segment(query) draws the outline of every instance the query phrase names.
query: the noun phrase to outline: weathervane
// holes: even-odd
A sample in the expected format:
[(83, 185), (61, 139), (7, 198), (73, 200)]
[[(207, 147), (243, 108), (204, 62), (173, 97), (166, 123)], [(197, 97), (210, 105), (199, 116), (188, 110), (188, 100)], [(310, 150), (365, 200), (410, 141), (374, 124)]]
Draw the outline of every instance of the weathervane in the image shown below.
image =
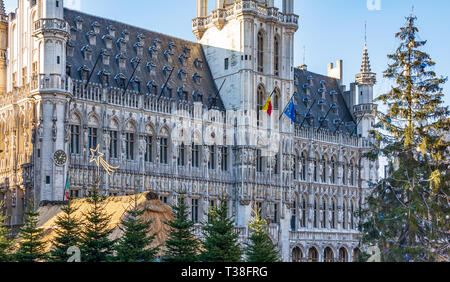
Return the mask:
[(108, 163), (103, 159), (104, 155), (101, 151), (100, 153), (100, 145), (98, 144), (96, 148), (97, 149), (90, 149), (91, 156), (90, 163), (95, 162), (98, 168), (103, 167), (107, 173), (109, 175), (110, 175), (115, 172), (115, 170), (119, 168), (120, 167), (115, 167), (111, 165)]

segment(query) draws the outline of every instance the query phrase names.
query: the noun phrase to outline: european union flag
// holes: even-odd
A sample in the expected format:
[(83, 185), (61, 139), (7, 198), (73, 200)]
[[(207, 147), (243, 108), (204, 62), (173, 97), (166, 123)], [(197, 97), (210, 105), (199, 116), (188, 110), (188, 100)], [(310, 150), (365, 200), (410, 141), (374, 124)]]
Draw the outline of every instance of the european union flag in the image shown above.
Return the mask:
[(295, 114), (296, 116), (295, 106), (293, 100), (291, 99), (290, 103), (285, 112), (286, 115), (291, 119), (294, 124), (295, 122)]

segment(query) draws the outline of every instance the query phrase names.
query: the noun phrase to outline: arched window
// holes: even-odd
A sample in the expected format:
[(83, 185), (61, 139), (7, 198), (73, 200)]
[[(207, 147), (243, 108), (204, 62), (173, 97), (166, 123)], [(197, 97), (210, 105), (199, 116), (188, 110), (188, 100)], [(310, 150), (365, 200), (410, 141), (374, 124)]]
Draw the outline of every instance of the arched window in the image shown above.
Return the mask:
[(185, 153), (186, 151), (184, 143), (182, 143), (178, 148), (178, 161), (177, 159), (178, 166), (185, 166)]
[(336, 184), (336, 158), (334, 155), (331, 160), (331, 182), (332, 184)]
[(280, 91), (277, 87), (275, 90), (272, 98), (273, 108), (274, 112), (275, 110), (279, 110), (280, 106), (279, 108), (280, 96), (281, 96)]
[(258, 68), (258, 72), (264, 72), (264, 42), (263, 33), (264, 32), (260, 31), (257, 36), (257, 50)]
[(275, 76), (279, 76), (280, 72), (280, 45), (279, 38), (276, 36), (275, 35), (274, 42), (274, 74)]
[(298, 156), (296, 153), (293, 157), (293, 179), (296, 180), (297, 178), (297, 168)]
[(326, 247), (324, 251), (324, 261), (327, 262), (334, 262), (334, 255), (332, 249), (330, 247)]
[(208, 168), (212, 170), (216, 169), (215, 158), (215, 146), (210, 146), (209, 149), (209, 153)]
[(302, 175), (302, 180), (306, 181), (306, 157), (304, 152), (302, 152), (301, 156), (302, 168), (301, 177)]
[(334, 229), (336, 228), (337, 216), (337, 202), (336, 198), (333, 197), (332, 200), (332, 204), (331, 217), (332, 215), (331, 222), (331, 228)]
[(127, 160), (134, 160), (134, 156), (135, 140), (135, 134), (130, 132), (129, 132), (127, 133), (126, 134), (126, 156)]
[(263, 173), (263, 158), (262, 153), (260, 149), (259, 148), (256, 152), (256, 166), (257, 172), (261, 173), (262, 171)]
[(339, 262), (348, 262), (348, 255), (347, 250), (343, 247), (342, 246), (339, 250)]
[(274, 158), (275, 163), (274, 170), (274, 174), (277, 175), (279, 174), (279, 154), (276, 154)]
[(144, 138), (146, 138), (146, 145), (145, 158), (145, 162), (153, 162), (153, 137), (152, 135), (148, 135)]
[(307, 227), (307, 197), (308, 196), (304, 195), (302, 197), (302, 218), (301, 223), (302, 221), (302, 226), (303, 228)]
[(168, 164), (168, 154), (169, 148), (168, 137), (164, 137), (166, 136), (162, 137), (161, 136), (160, 143), (160, 163), (163, 164)]
[(322, 177), (322, 183), (326, 183), (327, 182), (326, 180), (327, 172), (326, 174), (327, 168), (327, 164), (325, 155), (324, 157), (323, 155), (321, 161), (322, 169), (321, 173)]
[(327, 215), (328, 211), (327, 198), (328, 197), (324, 196), (322, 202), (322, 209), (323, 207), (322, 214), (322, 228), (327, 228)]
[(350, 166), (350, 185), (353, 186), (355, 185), (355, 162), (352, 158)]
[(315, 247), (311, 247), (308, 252), (308, 262), (318, 262), (319, 260), (319, 255), (317, 249)]
[(316, 195), (314, 202), (314, 228), (318, 228), (319, 224), (319, 208), (320, 202), (319, 204), (319, 199)]
[(302, 262), (303, 260), (303, 253), (301, 249), (297, 246), (293, 249), (292, 254), (292, 262)]
[(314, 169), (313, 174), (314, 174), (313, 176), (314, 182), (318, 182), (318, 177), (319, 163), (318, 165), (319, 160), (319, 156), (317, 154), (314, 159)]
[(72, 123), (70, 126), (71, 133), (70, 136), (69, 152), (72, 154), (80, 154), (80, 150), (81, 130), (81, 119), (77, 116), (79, 115), (74, 114), (72, 118)]
[(291, 229), (292, 231), (296, 231), (297, 229), (297, 200), (298, 198), (296, 194), (292, 205), (291, 214)]
[(343, 180), (342, 178), (343, 185), (347, 185), (347, 176), (348, 170), (347, 172), (348, 167), (348, 163), (346, 158), (345, 157), (342, 165), (343, 167)]
[(257, 115), (257, 126), (261, 126), (262, 124), (262, 118), (261, 113), (264, 106), (265, 101), (264, 101), (266, 93), (265, 89), (263, 85), (259, 85), (257, 91), (257, 107), (256, 111)]
[(348, 225), (348, 205), (347, 200), (348, 199), (344, 198), (343, 205), (343, 229), (347, 229)]
[(351, 229), (355, 229), (355, 227), (354, 222), (355, 224), (354, 216), (355, 206), (353, 198), (351, 201), (350, 219), (350, 227)]

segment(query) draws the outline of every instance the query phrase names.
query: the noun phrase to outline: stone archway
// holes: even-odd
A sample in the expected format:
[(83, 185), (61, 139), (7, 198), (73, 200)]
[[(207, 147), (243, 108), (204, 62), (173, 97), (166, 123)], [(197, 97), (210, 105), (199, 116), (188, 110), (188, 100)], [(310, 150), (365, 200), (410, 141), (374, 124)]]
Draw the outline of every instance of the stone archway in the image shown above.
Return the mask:
[(316, 248), (315, 247), (311, 247), (308, 252), (308, 262), (319, 262), (319, 254)]
[(292, 262), (302, 262), (303, 260), (303, 253), (300, 247), (297, 246), (293, 249), (292, 254)]

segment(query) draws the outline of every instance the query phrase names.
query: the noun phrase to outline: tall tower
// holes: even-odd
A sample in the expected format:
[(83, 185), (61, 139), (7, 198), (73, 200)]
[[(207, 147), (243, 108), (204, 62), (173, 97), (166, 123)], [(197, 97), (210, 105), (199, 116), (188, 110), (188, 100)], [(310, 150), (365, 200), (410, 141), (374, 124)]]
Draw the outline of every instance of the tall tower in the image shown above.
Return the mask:
[(4, 94), (6, 91), (7, 82), (6, 84), (7, 70), (7, 63), (6, 65), (7, 60), (8, 36), (8, 20), (6, 14), (3, 0), (0, 0), (0, 95)]
[(283, 107), (292, 95), (294, 90), (293, 78), (294, 70), (294, 34), (298, 28), (298, 16), (293, 14), (293, 0), (284, 0), (282, 11), (274, 6), (274, 0), (216, 0), (216, 7), (209, 16), (207, 12), (207, 0), (197, 0), (198, 8), (197, 18), (193, 19), (193, 32), (203, 46), (213, 77), (219, 86), (226, 79), (225, 83), (220, 94), (227, 109), (244, 110), (256, 112), (258, 101), (257, 93), (259, 85), (263, 87), (265, 94), (263, 99), (267, 99), (274, 89), (279, 89), (278, 101), (272, 101), (276, 106)]
[(23, 95), (24, 91), (29, 91), (28, 98), (33, 105), (33, 110), (29, 110), (31, 125), (26, 133), (27, 138), (32, 139), (32, 155), (30, 162), (33, 168), (34, 178), (29, 197), (35, 198), (37, 204), (42, 201), (63, 201), (65, 177), (67, 170), (67, 164), (59, 166), (55, 164), (53, 156), (55, 152), (61, 150), (67, 152), (65, 120), (71, 90), (70, 79), (66, 77), (66, 44), (69, 38), (69, 26), (64, 19), (63, 0), (44, 0), (38, 1), (18, 0), (18, 7), (9, 19), (8, 82), (7, 91), (17, 95)]
[(37, 140), (40, 152), (40, 157), (35, 165), (38, 171), (40, 176), (34, 185), (39, 185), (37, 196), (40, 200), (61, 201), (64, 197), (64, 185), (67, 173), (67, 164), (61, 166), (57, 165), (53, 161), (53, 156), (55, 152), (61, 150), (67, 152), (67, 130), (65, 126), (70, 93), (70, 78), (66, 77), (66, 44), (69, 38), (69, 26), (64, 19), (63, 0), (46, 0), (39, 3), (43, 6), (39, 7), (41, 16), (34, 23), (33, 36), (36, 38), (38, 46), (42, 46), (40, 52), (41, 60), (39, 68), (38, 79), (39, 87), (36, 89), (35, 96), (40, 102), (40, 112), (38, 129), (39, 139)]
[(367, 47), (367, 43), (365, 43), (364, 48), (361, 70), (359, 74), (356, 75), (356, 82), (358, 89), (356, 93), (357, 96), (355, 100), (356, 104), (354, 107), (354, 114), (358, 121), (360, 121), (358, 128), (358, 134), (362, 137), (368, 137), (370, 131), (373, 126), (375, 120), (375, 116), (376, 104), (373, 103), (374, 97), (373, 92), (374, 86), (376, 83), (376, 74), (371, 71), (370, 61)]

